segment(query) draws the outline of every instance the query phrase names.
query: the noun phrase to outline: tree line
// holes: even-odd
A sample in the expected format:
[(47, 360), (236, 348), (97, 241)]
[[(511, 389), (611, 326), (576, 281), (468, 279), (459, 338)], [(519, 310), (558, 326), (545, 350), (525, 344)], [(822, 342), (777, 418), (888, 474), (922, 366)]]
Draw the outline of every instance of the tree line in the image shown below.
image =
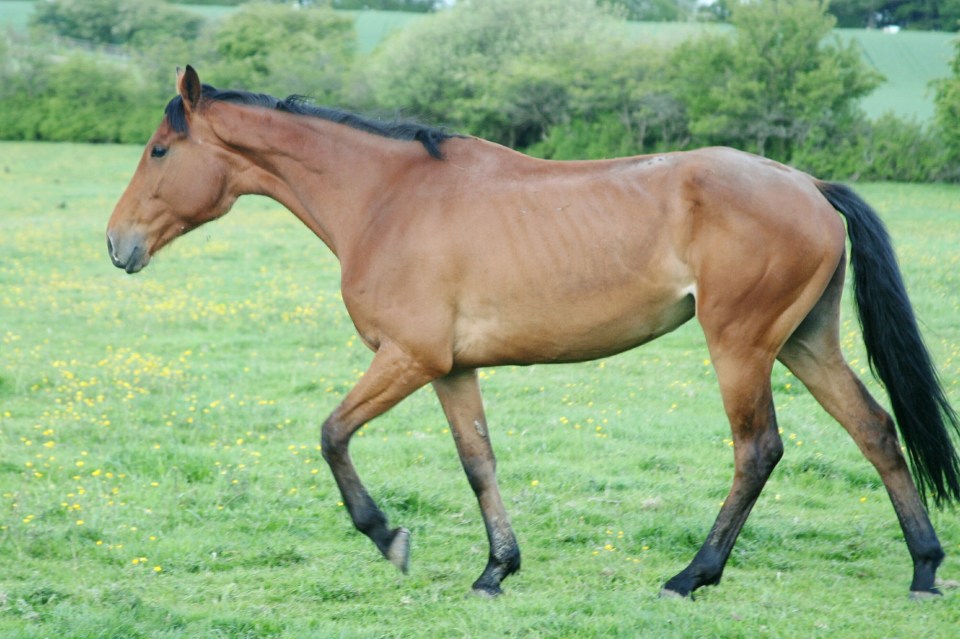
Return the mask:
[[(723, 144), (754, 152), (833, 179), (960, 181), (960, 48), (951, 75), (936, 86), (937, 118), (928, 125), (890, 115), (869, 121), (857, 103), (883, 80), (863, 62), (856, 45), (831, 34), (837, 20), (820, 0), (769, 0), (732, 6), (732, 33), (699, 37), (670, 48), (646, 46), (627, 36), (622, 12), (595, 0), (463, 0), (392, 35), (370, 55), (358, 54), (352, 16), (334, 11), (329, 1), (299, 7), (278, 3), (247, 3), (214, 24), (174, 5), (143, 0), (52, 0), (38, 4), (32, 20), (32, 40), (0, 39), (0, 139), (143, 143), (154, 129), (172, 92), (173, 66), (190, 62), (213, 85), (283, 95), (294, 91), (322, 103), (370, 113), (403, 114), (497, 141), (542, 157), (562, 159), (607, 157)], [(66, 45), (48, 51), (52, 35), (110, 47), (109, 53), (83, 52)]]
[[(960, 30), (960, 0), (831, 0), (826, 10), (837, 19), (837, 26), (847, 28), (877, 28), (894, 25), (909, 29), (951, 31)], [(601, 4), (613, 7), (626, 19), (642, 21), (684, 21), (693, 19), (727, 21), (737, 0), (714, 0), (710, 3), (696, 0), (597, 0)], [(449, 6), (452, 2), (448, 0), (329, 0), (336, 9), (364, 9), (397, 11), (428, 12)], [(239, 5), (249, 0), (172, 0), (185, 4)], [(302, 3), (313, 3), (317, 0), (298, 0)], [(291, 0), (273, 0), (277, 2), (288, 2)]]

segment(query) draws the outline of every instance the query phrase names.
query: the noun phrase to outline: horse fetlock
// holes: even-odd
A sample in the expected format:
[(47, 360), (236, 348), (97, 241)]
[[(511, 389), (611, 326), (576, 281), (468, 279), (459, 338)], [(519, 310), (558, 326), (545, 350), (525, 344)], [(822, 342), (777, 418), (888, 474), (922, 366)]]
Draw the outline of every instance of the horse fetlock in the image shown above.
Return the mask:
[(946, 555), (937, 542), (922, 550), (911, 549), (914, 561), (914, 573), (910, 589), (912, 598), (916, 598), (913, 593), (927, 593), (932, 592), (936, 595), (941, 594), (935, 587), (937, 570)]
[(515, 545), (490, 554), (486, 568), (472, 586), (472, 590), (475, 594), (487, 597), (495, 597), (502, 593), (502, 589), (500, 585), (505, 578), (519, 571), (521, 564), (519, 548)]
[(502, 567), (496, 566), (490, 563), (479, 578), (472, 584), (472, 591), (476, 594), (488, 597), (495, 597), (503, 593), (501, 586), (502, 580), (511, 573), (505, 572)]
[(495, 567), (502, 574), (502, 579), (520, 570), (521, 564), (521, 556), (519, 548), (514, 540), (512, 544), (497, 547), (493, 549), (489, 558), (488, 568)]

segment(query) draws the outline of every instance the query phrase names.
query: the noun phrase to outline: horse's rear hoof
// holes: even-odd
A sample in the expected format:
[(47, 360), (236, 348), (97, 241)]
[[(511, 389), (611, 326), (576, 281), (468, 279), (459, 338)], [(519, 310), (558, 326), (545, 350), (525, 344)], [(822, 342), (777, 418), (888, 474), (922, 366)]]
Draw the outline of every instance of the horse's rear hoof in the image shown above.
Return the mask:
[(693, 600), (692, 594), (685, 595), (681, 593), (667, 588), (663, 588), (659, 593), (659, 597), (665, 599), (682, 599)]
[(921, 601), (940, 597), (943, 595), (938, 588), (931, 588), (930, 590), (918, 591), (910, 591), (910, 599), (916, 601)]
[(499, 586), (486, 586), (474, 584), (471, 591), (473, 595), (481, 598), (492, 599), (500, 596), (503, 592)]
[(386, 558), (404, 574), (408, 574), (409, 562), (409, 554), (410, 550), (409, 543), (410, 531), (404, 528), (398, 528), (393, 531), (394, 535), (386, 554)]

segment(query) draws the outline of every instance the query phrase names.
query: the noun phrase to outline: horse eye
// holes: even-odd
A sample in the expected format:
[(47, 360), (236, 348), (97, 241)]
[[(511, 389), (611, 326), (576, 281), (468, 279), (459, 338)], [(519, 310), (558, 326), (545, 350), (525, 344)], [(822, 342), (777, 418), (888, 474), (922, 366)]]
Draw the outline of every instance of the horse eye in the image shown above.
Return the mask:
[(168, 150), (165, 146), (155, 145), (151, 150), (151, 158), (161, 158), (165, 156)]

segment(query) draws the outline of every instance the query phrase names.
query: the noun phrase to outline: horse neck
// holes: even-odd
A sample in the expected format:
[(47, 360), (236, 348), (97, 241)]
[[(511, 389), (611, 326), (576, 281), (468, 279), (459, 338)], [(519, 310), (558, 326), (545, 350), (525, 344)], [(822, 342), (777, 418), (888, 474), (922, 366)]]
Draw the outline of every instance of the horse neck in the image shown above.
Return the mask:
[(211, 118), (216, 135), (229, 150), (242, 158), (236, 186), (237, 195), (256, 194), (270, 197), (286, 207), (327, 244), (331, 251), (340, 258), (356, 241), (358, 235), (366, 226), (372, 203), (383, 190), (387, 176), (396, 174), (417, 150), (420, 144), (387, 139), (319, 118), (225, 104), (221, 112), (229, 117)]

